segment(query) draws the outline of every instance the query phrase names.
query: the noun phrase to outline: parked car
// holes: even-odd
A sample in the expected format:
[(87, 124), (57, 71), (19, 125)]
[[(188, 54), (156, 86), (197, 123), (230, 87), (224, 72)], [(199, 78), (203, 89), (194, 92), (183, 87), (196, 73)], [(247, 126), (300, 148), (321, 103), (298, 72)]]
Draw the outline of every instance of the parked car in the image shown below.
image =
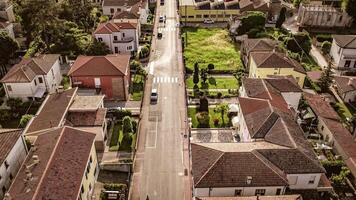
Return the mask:
[(151, 103), (154, 103), (158, 101), (158, 94), (157, 89), (152, 89), (151, 92), (151, 96), (150, 97)]
[(161, 30), (158, 30), (157, 37), (159, 39), (161, 39), (163, 35)]
[(211, 19), (204, 19), (204, 24), (213, 24), (215, 22)]
[(160, 16), (159, 19), (159, 23), (163, 23), (164, 21), (164, 16)]

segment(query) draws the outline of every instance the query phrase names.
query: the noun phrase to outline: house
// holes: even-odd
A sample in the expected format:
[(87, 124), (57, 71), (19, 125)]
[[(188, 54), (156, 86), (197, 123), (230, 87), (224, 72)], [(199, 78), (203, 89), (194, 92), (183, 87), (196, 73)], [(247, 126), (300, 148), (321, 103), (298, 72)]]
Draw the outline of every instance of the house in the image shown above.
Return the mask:
[(4, 32), (8, 33), (8, 35), (14, 39), (15, 39), (14, 26), (13, 22), (15, 22), (15, 16), (13, 10), (13, 5), (7, 0), (0, 0), (0, 32)]
[(130, 55), (108, 55), (106, 56), (79, 56), (74, 63), (68, 73), (71, 79), (72, 84), (81, 88), (88, 88), (95, 89), (105, 95), (107, 99), (127, 100), (129, 96), (129, 92), (128, 92), (130, 81), (130, 66), (129, 68)]
[(240, 2), (239, 0), (240, 12), (253, 11), (259, 11), (264, 13), (268, 15), (269, 9), (268, 1), (262, 0), (241, 0)]
[(113, 53), (117, 54), (130, 52), (138, 50), (139, 42), (139, 28), (137, 23), (127, 22), (120, 22), (111, 21), (100, 24), (94, 32), (94, 35), (97, 40), (106, 44)]
[(344, 102), (348, 102), (348, 103), (356, 101), (356, 77), (344, 76), (334, 76), (334, 81), (336, 89), (339, 95), (343, 100)]
[(290, 108), (293, 108), (295, 112), (298, 110), (298, 106), (303, 92), (299, 86), (292, 77), (290, 78), (267, 78), (263, 79), (253, 78), (247, 78), (243, 79), (242, 84), (240, 88), (240, 96), (243, 97), (257, 98), (264, 94), (269, 94), (268, 87), (272, 88), (281, 95)]
[(63, 127), (45, 130), (37, 137), (28, 155), (19, 172), (16, 176), (7, 194), (5, 199), (18, 200), (46, 199), (87, 200), (91, 199), (92, 192), (98, 175), (99, 169), (94, 143), (95, 134), (90, 133), (73, 128), (67, 126)]
[(241, 52), (241, 56), (243, 63), (246, 67), (249, 66), (249, 62), (250, 54), (253, 52), (270, 52), (274, 50), (278, 44), (276, 41), (268, 38), (265, 38), (261, 39), (248, 39), (242, 40), (241, 49), (240, 54)]
[(3, 199), (5, 194), (9, 188), (11, 183), (15, 177), (24, 161), (27, 154), (27, 149), (25, 141), (22, 135), (22, 131), (19, 129), (0, 129), (0, 178), (1, 176), (0, 182), (0, 186), (1, 190), (0, 195), (0, 199)]
[[(259, 83), (251, 83), (256, 85), (256, 90), (244, 93), (250, 96), (244, 97), (240, 96), (237, 103), (239, 107), (238, 117), (236, 131), (233, 136), (235, 140), (231, 142), (222, 142), (192, 141), (191, 146), (193, 183), (193, 191), (195, 196), (199, 198), (206, 197), (258, 196), (263, 196), (284, 195), (287, 189), (295, 191), (302, 190), (310, 190), (317, 191), (326, 190), (331, 191), (332, 187), (326, 187), (325, 171), (319, 162), (314, 152), (305, 137), (303, 131), (296, 122), (295, 118), (296, 112), (289, 106), (281, 92), (285, 86), (278, 85), (273, 79), (271, 82), (264, 80)], [(250, 83), (245, 84), (244, 88)]]
[(180, 21), (183, 22), (193, 23), (196, 22), (202, 22), (206, 19), (210, 19), (216, 22), (227, 22), (232, 18), (238, 16), (240, 13), (239, 0), (226, 1), (214, 0), (210, 1), (188, 0), (179, 0), (179, 11)]
[(116, 12), (127, 11), (140, 16), (139, 18), (142, 25), (147, 23), (147, 18), (149, 14), (149, 11), (148, 0), (103, 0), (102, 6), (103, 12), (103, 14), (108, 16), (110, 17), (114, 16)]
[(107, 133), (106, 110), (103, 105), (104, 95), (90, 96), (79, 96), (77, 93), (78, 88), (73, 88), (68, 90), (48, 95), (34, 117), (28, 123), (24, 131), (25, 137), (33, 141), (46, 130), (67, 126), (74, 127), (81, 130), (95, 134), (95, 147), (98, 152), (102, 152), (104, 150)]
[(56, 91), (58, 87), (61, 83), (62, 77), (60, 70), (60, 62), (58, 54), (42, 54), (38, 56), (31, 58), (23, 58), (20, 63), (13, 66), (9, 71), (1, 80), (5, 90), (7, 98), (20, 98), (25, 100), (28, 99), (40, 98), (44, 97), (45, 93), (52, 93)]
[(353, 21), (353, 18), (343, 11), (339, 9), (329, 5), (324, 5), (304, 4), (302, 3), (299, 7), (297, 19), (297, 25), (301, 28), (330, 28), (328, 29), (343, 28), (350, 27)]
[(337, 70), (340, 71), (356, 71), (356, 35), (334, 35), (333, 38), (332, 47), (331, 45), (330, 55), (332, 59), (332, 67)]
[(317, 125), (317, 129), (319, 133), (323, 136), (323, 140), (328, 144), (333, 147), (336, 153), (340, 155), (353, 176), (356, 177), (356, 142), (351, 134), (343, 125), (339, 116), (336, 112), (327, 101), (319, 95), (313, 95), (305, 92), (303, 96), (313, 113), (316, 117)]
[(283, 53), (276, 52), (275, 50), (271, 52), (254, 52), (250, 53), (249, 66), (248, 65), (249, 71), (249, 77), (254, 78), (265, 78), (272, 75), (285, 76), (292, 75), (296, 80), (301, 88), (303, 88), (304, 82), (306, 75), (305, 69), (296, 61), (288, 57)]

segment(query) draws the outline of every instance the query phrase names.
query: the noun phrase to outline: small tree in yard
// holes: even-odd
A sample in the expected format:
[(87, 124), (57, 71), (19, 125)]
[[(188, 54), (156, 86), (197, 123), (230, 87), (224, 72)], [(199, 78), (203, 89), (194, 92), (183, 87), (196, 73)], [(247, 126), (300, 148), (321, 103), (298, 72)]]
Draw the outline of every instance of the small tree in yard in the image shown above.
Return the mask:
[(19, 109), (21, 107), (23, 102), (22, 101), (20, 98), (9, 98), (6, 103), (8, 107), (11, 107), (9, 108), (13, 111)]
[(26, 127), (27, 123), (30, 121), (33, 116), (34, 115), (26, 114), (22, 116), (20, 122), (20, 127), (22, 128)]
[(134, 60), (130, 62), (130, 69), (133, 70), (137, 70), (137, 68), (141, 66), (141, 63), (139, 61), (135, 60)]
[(204, 96), (200, 98), (200, 102), (199, 109), (200, 112), (208, 112), (209, 110), (209, 104), (208, 100), (206, 96)]
[(286, 8), (284, 7), (282, 7), (280, 11), (280, 13), (276, 22), (276, 28), (281, 28), (283, 23), (284, 23), (286, 16)]
[(199, 68), (198, 63), (195, 63), (194, 68), (193, 78), (193, 82), (195, 85), (199, 83)]
[(4, 71), (6, 72), (5, 64), (7, 64), (9, 60), (19, 48), (19, 47), (18, 43), (5, 32), (0, 32), (0, 67), (3, 67)]
[(221, 114), (222, 124), (225, 124), (224, 118), (224, 114), (228, 111), (228, 104), (224, 103), (222, 103), (218, 105), (215, 109), (216, 112), (220, 112)]
[(322, 92), (326, 92), (330, 86), (330, 85), (332, 82), (332, 74), (330, 62), (328, 66), (324, 71), (323, 71), (319, 80), (319, 84), (318, 84)]
[(256, 11), (248, 11), (246, 15), (242, 17), (241, 18), (241, 24), (238, 29), (238, 35), (240, 35), (244, 34), (253, 28), (264, 27), (266, 19), (266, 15), (262, 12)]
[(331, 46), (332, 45), (331, 42), (327, 41), (324, 41), (321, 46), (322, 51), (324, 54), (328, 54), (330, 52)]
[(126, 135), (130, 135), (128, 134), (133, 133), (133, 127), (131, 117), (127, 116), (126, 115), (123, 119), (123, 134)]
[(214, 64), (210, 64), (212, 63), (208, 64), (208, 66), (207, 66), (209, 71), (215, 70), (213, 69), (215, 68)]
[(200, 73), (200, 78), (202, 79), (203, 83), (206, 83), (206, 81), (208, 78), (208, 74), (207, 69), (202, 69)]

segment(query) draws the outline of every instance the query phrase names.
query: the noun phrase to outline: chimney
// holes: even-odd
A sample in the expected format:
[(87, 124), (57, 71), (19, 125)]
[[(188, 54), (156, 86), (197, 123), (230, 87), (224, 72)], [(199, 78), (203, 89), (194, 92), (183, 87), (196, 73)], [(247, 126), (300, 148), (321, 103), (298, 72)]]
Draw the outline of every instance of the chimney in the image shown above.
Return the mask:
[(247, 185), (250, 185), (252, 181), (252, 176), (248, 176), (247, 175), (246, 180)]

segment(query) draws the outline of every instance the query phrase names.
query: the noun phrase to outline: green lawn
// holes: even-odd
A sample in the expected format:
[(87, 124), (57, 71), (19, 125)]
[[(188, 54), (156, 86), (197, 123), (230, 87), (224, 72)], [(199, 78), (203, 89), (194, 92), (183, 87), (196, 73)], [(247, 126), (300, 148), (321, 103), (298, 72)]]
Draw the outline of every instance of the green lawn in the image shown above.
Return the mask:
[(123, 137), (122, 129), (122, 125), (121, 121), (116, 121), (118, 122), (115, 122), (111, 137), (110, 143), (110, 147), (109, 150), (112, 151), (117, 151), (119, 150), (120, 142), (122, 141)]
[[(214, 108), (209, 108), (210, 124), (209, 122), (210, 128), (218, 128), (229, 127), (231, 123), (227, 115), (227, 111), (224, 115), (224, 120), (225, 124), (222, 123), (221, 117), (221, 113), (220, 112), (216, 112), (215, 113)], [(195, 128), (199, 128), (199, 124), (196, 117), (197, 112), (197, 108), (188, 107), (188, 118), (189, 116), (192, 120), (192, 127)], [(216, 126), (214, 123), (214, 119), (219, 119), (219, 124)]]
[(63, 74), (63, 78), (61, 84), (62, 86), (63, 84), (63, 87), (65, 90), (69, 88), (70, 86), (70, 81), (68, 76), (64, 75)]
[[(186, 59), (186, 66), (191, 69), (193, 69), (196, 62), (199, 63), (200, 67), (207, 67), (208, 64), (214, 64), (216, 70), (235, 70), (242, 66), (240, 58), (239, 47), (235, 44), (231, 40), (226, 29), (216, 28), (186, 28), (182, 31), (187, 33), (188, 38), (187, 40), (188, 44), (184, 50), (184, 55)], [(184, 38), (186, 33), (183, 33)]]
[[(198, 84), (199, 88), (202, 89), (237, 89), (239, 88), (238, 83), (236, 78), (232, 77), (209, 77), (205, 84), (200, 80), (200, 81)], [(189, 89), (193, 89), (194, 85), (193, 80), (193, 76), (190, 76), (186, 81), (187, 88)]]
[(133, 75), (131, 86), (130, 88), (131, 100), (136, 101), (141, 101), (143, 94), (144, 84), (145, 78), (141, 75)]

